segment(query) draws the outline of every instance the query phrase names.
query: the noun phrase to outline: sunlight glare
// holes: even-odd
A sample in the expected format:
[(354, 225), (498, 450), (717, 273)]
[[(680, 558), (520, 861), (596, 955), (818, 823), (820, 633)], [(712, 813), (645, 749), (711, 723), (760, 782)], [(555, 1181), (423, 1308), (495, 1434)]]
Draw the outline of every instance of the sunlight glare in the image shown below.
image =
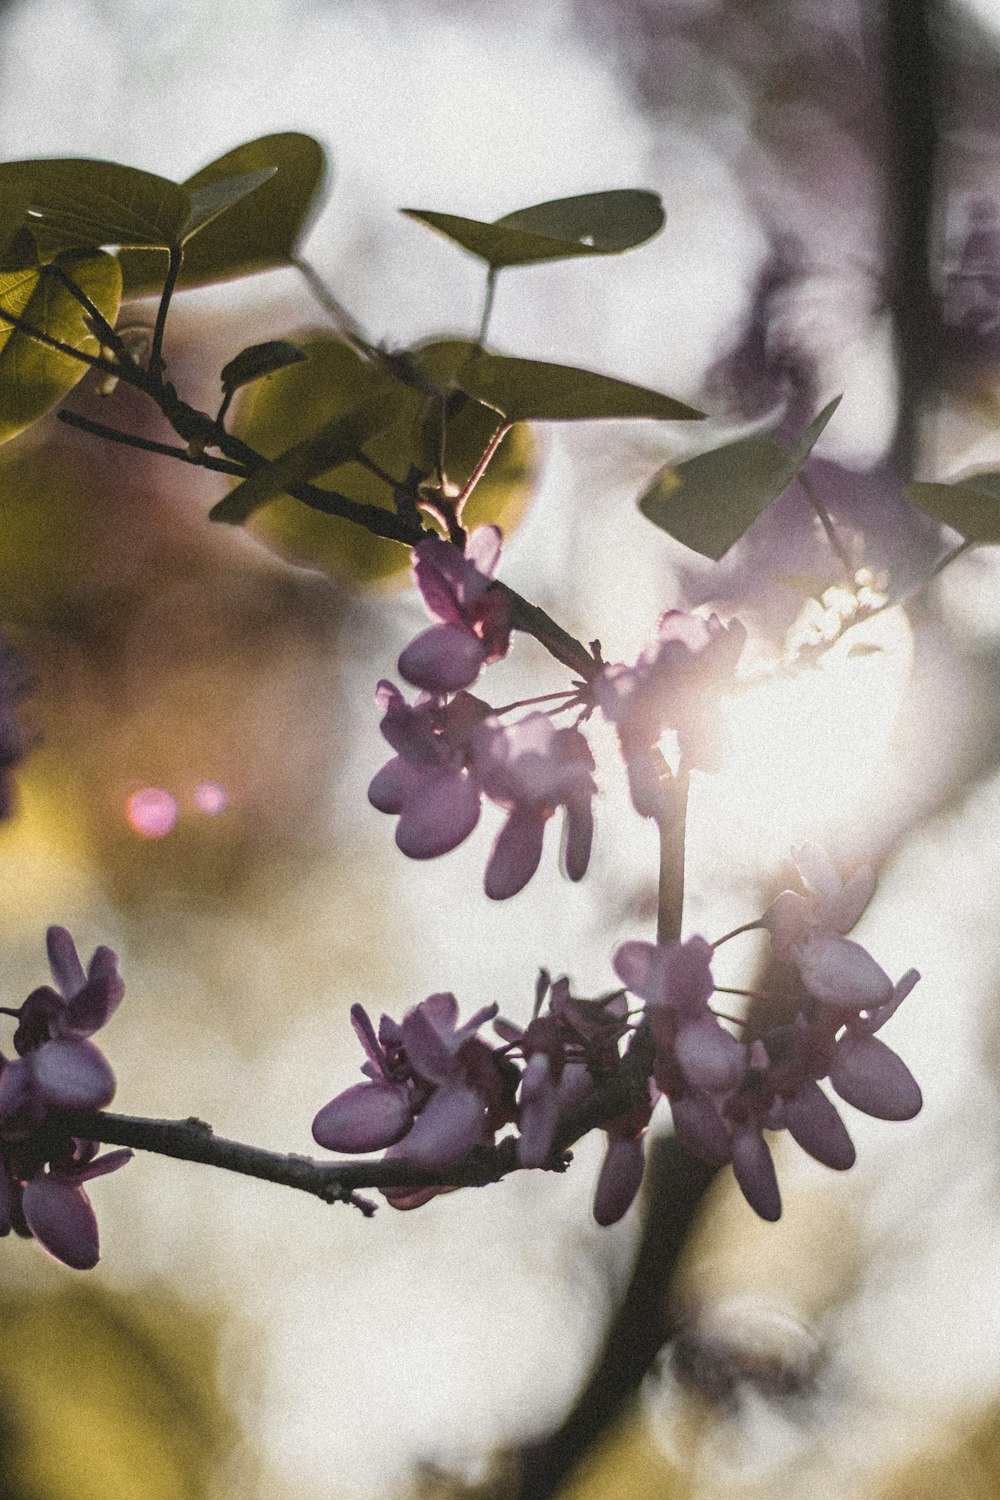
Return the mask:
[(852, 628), (811, 664), (750, 672), (742, 689), (722, 703), (729, 743), (726, 769), (713, 781), (712, 820), (728, 839), (751, 842), (762, 863), (783, 857), (792, 845), (821, 836), (835, 824), (848, 823), (879, 794), (891, 771), (891, 741), (912, 664), (912, 633), (903, 610), (891, 608)]

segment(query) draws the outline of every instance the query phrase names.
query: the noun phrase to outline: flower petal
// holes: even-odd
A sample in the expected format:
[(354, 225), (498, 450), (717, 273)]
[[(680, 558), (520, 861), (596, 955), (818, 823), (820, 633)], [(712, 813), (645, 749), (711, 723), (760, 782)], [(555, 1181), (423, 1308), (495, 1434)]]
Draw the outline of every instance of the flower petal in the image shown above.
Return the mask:
[(62, 1109), (102, 1109), (113, 1099), (116, 1085), (114, 1073), (99, 1049), (89, 1041), (66, 1038), (47, 1042), (31, 1055), (33, 1085), (49, 1104)]
[(831, 1084), (842, 1099), (873, 1117), (886, 1120), (899, 1121), (913, 1118), (922, 1108), (922, 1095), (918, 1084), (902, 1059), (876, 1037), (848, 1032), (837, 1044), (829, 1074)]
[(395, 836), (397, 847), (407, 856), (414, 859), (430, 859), (449, 852), (463, 842), (478, 822), (481, 802), (479, 788), (466, 771), (449, 771), (442, 774), (424, 777), (419, 787), (408, 794), (401, 813)]
[(528, 805), (515, 808), (497, 837), (485, 871), (484, 888), (487, 896), (495, 900), (506, 899), (518, 893), (528, 883), (538, 867), (541, 858), (545, 825), (549, 810)]
[(730, 1160), (731, 1150), (728, 1135), (715, 1103), (706, 1092), (692, 1091), (670, 1101), (675, 1133), (692, 1154), (711, 1165), (721, 1165)]
[(83, 1189), (48, 1173), (37, 1173), (25, 1186), (22, 1197), (22, 1209), (25, 1221), (35, 1238), (54, 1257), (73, 1269), (91, 1269), (99, 1260), (99, 1240), (97, 1223), (90, 1201)]
[(692, 1087), (709, 1091), (727, 1091), (737, 1086), (745, 1075), (747, 1067), (747, 1048), (722, 1026), (714, 1016), (706, 1012), (703, 1016), (684, 1022), (678, 1027), (674, 1042), (674, 1055), (687, 1081)]
[(846, 1128), (836, 1108), (816, 1082), (810, 1080), (803, 1082), (795, 1093), (783, 1101), (780, 1118), (792, 1137), (803, 1150), (820, 1162), (836, 1170), (847, 1170), (854, 1164), (856, 1153)]
[(406, 1086), (377, 1081), (354, 1084), (334, 1098), (317, 1113), (312, 1124), (313, 1138), (326, 1149), (351, 1154), (383, 1149), (400, 1140), (411, 1127), (414, 1120)]
[(471, 629), (462, 624), (443, 623), (431, 627), (420, 634), (405, 648), (398, 660), (398, 671), (412, 685), (437, 693), (450, 693), (470, 686), (477, 678), (484, 662), (486, 653), (482, 643)]
[(761, 1218), (772, 1223), (780, 1218), (782, 1209), (776, 1175), (770, 1150), (760, 1130), (748, 1124), (737, 1127), (732, 1137), (732, 1162), (734, 1174), (747, 1202)]
[(644, 1169), (644, 1144), (641, 1138), (614, 1139), (610, 1138), (595, 1193), (593, 1212), (596, 1222), (603, 1226), (611, 1225), (623, 1217), (634, 1200), (641, 1185)]
[(850, 1011), (871, 1010), (890, 1001), (894, 991), (892, 981), (886, 973), (860, 944), (838, 935), (816, 932), (801, 942), (794, 944), (790, 956), (794, 959), (806, 988), (814, 998), (829, 1006)]
[(52, 925), (47, 929), (46, 943), (50, 966), (54, 981), (64, 999), (68, 1000), (86, 984), (86, 975), (71, 934), (64, 927)]
[(564, 829), (564, 865), (568, 878), (575, 882), (583, 878), (588, 867), (593, 839), (594, 823), (592, 805), (589, 797), (580, 797), (567, 802)]
[(476, 1145), (484, 1144), (487, 1136), (484, 1102), (479, 1093), (461, 1082), (454, 1082), (437, 1089), (394, 1154), (414, 1165), (436, 1170), (459, 1161)]

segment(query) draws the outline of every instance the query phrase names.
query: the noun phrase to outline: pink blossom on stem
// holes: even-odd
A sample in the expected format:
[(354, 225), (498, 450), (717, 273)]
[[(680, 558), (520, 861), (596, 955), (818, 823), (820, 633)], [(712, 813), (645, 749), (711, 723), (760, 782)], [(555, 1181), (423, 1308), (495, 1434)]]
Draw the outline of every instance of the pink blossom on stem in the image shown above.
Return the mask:
[(439, 697), (424, 696), (414, 705), (408, 704), (391, 682), (379, 682), (375, 698), (384, 712), (380, 731), (398, 753), (375, 775), (368, 788), (369, 802), (380, 811), (398, 816), (396, 844), (411, 859), (435, 858), (460, 845), (477, 824), (480, 812), (481, 790), (472, 762), (472, 732), (489, 709), (464, 691), (447, 703)]
[(497, 526), (483, 526), (469, 535), (463, 555), (454, 544), (432, 536), (413, 548), (414, 574), (427, 608), (440, 622), (418, 635), (399, 657), (398, 668), (406, 682), (434, 693), (446, 694), (471, 686), (483, 666), (506, 655), (511, 630), (508, 604), (502, 594), (489, 588), (499, 557), (502, 538)]
[(657, 743), (666, 730), (675, 730), (683, 760), (691, 767), (708, 771), (718, 769), (722, 756), (720, 699), (733, 685), (735, 670), (748, 634), (738, 619), (725, 626), (717, 616), (704, 617), (670, 610), (659, 621), (656, 638), (640, 654), (633, 666), (618, 663), (605, 666), (595, 682), (595, 696), (606, 718), (616, 725), (628, 772), (633, 804), (641, 815), (657, 817), (665, 811), (661, 779), (665, 768)]
[(484, 793), (508, 811), (508, 819), (498, 836), (486, 868), (485, 891), (493, 899), (504, 899), (517, 893), (528, 883), (540, 863), (546, 823), (560, 806), (565, 808), (564, 862), (567, 875), (573, 881), (583, 878), (589, 861), (593, 832), (592, 798), (598, 790), (592, 774), (596, 766), (585, 737), (574, 727), (556, 729), (548, 716), (535, 712), (508, 728), (488, 719), (477, 730), (475, 742), (475, 768)]
[[(319, 1110), (313, 1122), (313, 1137), (327, 1149), (354, 1153), (388, 1148), (387, 1155), (436, 1171), (462, 1160), (475, 1146), (492, 1144), (497, 1130), (513, 1117), (517, 1070), (476, 1035), (480, 1026), (497, 1014), (496, 1004), (484, 1007), (459, 1027), (457, 1002), (451, 993), (434, 994), (407, 1013), (400, 1024), (383, 1014), (377, 1035), (363, 1006), (352, 1006), (351, 1019), (368, 1058), (361, 1068), (369, 1081), (348, 1088)], [(394, 1197), (395, 1189), (385, 1194), (396, 1206), (411, 1207), (415, 1190), (406, 1189)], [(417, 1191), (421, 1203), (442, 1189), (436, 1187)]]
[(787, 890), (779, 893), (760, 922), (770, 933), (777, 953), (795, 963), (807, 991), (822, 1003), (849, 1011), (886, 1005), (893, 998), (893, 981), (862, 946), (844, 936), (858, 921), (874, 891), (874, 876), (869, 866), (861, 866), (846, 883), (842, 882), (827, 854), (818, 844), (807, 844), (793, 852), (806, 895)]

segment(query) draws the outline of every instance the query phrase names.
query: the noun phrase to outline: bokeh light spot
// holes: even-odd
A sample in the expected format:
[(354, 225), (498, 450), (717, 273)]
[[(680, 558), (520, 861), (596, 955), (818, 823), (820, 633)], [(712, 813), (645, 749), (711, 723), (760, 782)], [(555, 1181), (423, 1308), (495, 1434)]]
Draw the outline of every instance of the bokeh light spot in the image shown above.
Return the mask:
[(196, 786), (194, 794), (195, 805), (200, 812), (209, 816), (216, 816), (224, 810), (227, 802), (226, 790), (220, 785), (214, 782), (202, 781)]
[(134, 832), (147, 839), (157, 839), (165, 836), (174, 828), (179, 810), (175, 798), (164, 789), (148, 786), (135, 791), (128, 799), (126, 813), (128, 823)]

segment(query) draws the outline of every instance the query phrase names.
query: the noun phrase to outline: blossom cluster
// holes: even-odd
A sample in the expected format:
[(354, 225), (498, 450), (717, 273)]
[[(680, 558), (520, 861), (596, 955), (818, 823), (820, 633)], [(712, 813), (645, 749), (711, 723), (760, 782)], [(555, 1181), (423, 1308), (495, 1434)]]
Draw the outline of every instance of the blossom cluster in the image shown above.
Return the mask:
[(97, 948), (85, 972), (70, 933), (55, 925), (47, 931), (48, 954), (54, 985), (36, 988), (14, 1014), (19, 1021), (12, 1040), (17, 1057), (0, 1056), (0, 1237), (14, 1232), (35, 1239), (57, 1259), (76, 1269), (89, 1269), (99, 1260), (98, 1224), (83, 1184), (122, 1166), (132, 1156), (131, 1150), (115, 1150), (98, 1157), (98, 1143), (73, 1136), (61, 1121), (62, 1111), (103, 1109), (113, 1098), (116, 1080), (109, 1064), (90, 1038), (113, 1015), (124, 993), (115, 955), (107, 946)]
[[(922, 1107), (921, 1091), (905, 1064), (877, 1035), (920, 977), (911, 969), (895, 984), (865, 949), (846, 936), (872, 896), (873, 876), (865, 867), (844, 884), (821, 847), (807, 844), (795, 855), (803, 891), (784, 891), (752, 926), (768, 930), (778, 955), (797, 966), (804, 998), (794, 1019), (752, 1039), (739, 1038), (711, 1007), (713, 945), (700, 935), (659, 945), (633, 940), (618, 947), (612, 963), (623, 988), (596, 1001), (572, 997), (568, 980), (540, 978), (532, 1020), (523, 1028), (499, 1018), (493, 1003), (460, 1024), (454, 995), (434, 994), (396, 1022), (383, 1015), (377, 1033), (360, 1005), (351, 1010), (353, 1023), (366, 1053), (366, 1082), (354, 1085), (327, 1103), (314, 1119), (313, 1137), (327, 1149), (351, 1153), (387, 1149), (387, 1156), (443, 1174), (477, 1147), (494, 1146), (500, 1129), (515, 1124), (520, 1167), (554, 1166), (561, 1153), (560, 1129), (570, 1112), (618, 1074), (635, 1070), (635, 1058), (649, 1058), (642, 1093), (600, 1122), (609, 1139), (593, 1205), (599, 1223), (612, 1223), (628, 1210), (643, 1176), (643, 1138), (659, 1098), (669, 1101), (675, 1132), (693, 1154), (713, 1165), (729, 1164), (750, 1206), (764, 1219), (777, 1220), (782, 1206), (767, 1134), (785, 1129), (801, 1148), (826, 1166), (842, 1171), (855, 1163), (855, 1149), (837, 1108), (819, 1083), (826, 1079), (839, 1099), (874, 1117), (895, 1122), (912, 1118)], [(415, 1208), (446, 1187), (384, 1190), (395, 1207)], [(491, 1020), (502, 1043), (490, 1044), (477, 1034)]]
[[(371, 781), (367, 796), (378, 810), (398, 817), (396, 845), (412, 859), (434, 858), (459, 846), (477, 825), (484, 795), (508, 813), (485, 868), (485, 894), (501, 900), (522, 890), (540, 865), (546, 823), (561, 806), (565, 812), (564, 868), (571, 881), (582, 879), (588, 866), (593, 836), (594, 758), (579, 724), (556, 729), (550, 713), (534, 711), (508, 726), (489, 705), (468, 692), (484, 666), (506, 654), (511, 634), (506, 596), (489, 586), (500, 555), (500, 532), (489, 525), (472, 533), (463, 552), (451, 543), (432, 537), (414, 547), (414, 574), (427, 608), (440, 622), (421, 633), (399, 656), (399, 673), (422, 693), (412, 705), (390, 681), (380, 680), (375, 697), (383, 712), (381, 731), (396, 754)], [(644, 817), (665, 815), (668, 772), (658, 741), (672, 730), (687, 766), (711, 771), (720, 764), (720, 696), (730, 687), (747, 635), (742, 625), (670, 610), (661, 618), (655, 638), (633, 665), (598, 663), (593, 684), (577, 684), (554, 713), (579, 707), (581, 719), (598, 707), (617, 730), (635, 808)]]

